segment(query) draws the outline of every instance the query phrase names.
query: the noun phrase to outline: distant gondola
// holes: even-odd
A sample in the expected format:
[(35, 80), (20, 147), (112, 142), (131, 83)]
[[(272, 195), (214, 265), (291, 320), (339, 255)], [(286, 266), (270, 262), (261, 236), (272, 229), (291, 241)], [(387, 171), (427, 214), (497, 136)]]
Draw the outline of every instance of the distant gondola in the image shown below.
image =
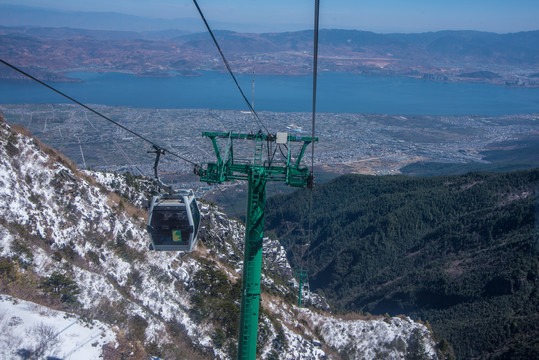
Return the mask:
[(151, 239), (150, 250), (165, 251), (180, 251), (189, 252), (193, 250), (196, 244), (200, 221), (200, 214), (194, 194), (192, 190), (181, 190), (175, 193), (158, 196), (154, 196), (152, 199), (147, 227)]

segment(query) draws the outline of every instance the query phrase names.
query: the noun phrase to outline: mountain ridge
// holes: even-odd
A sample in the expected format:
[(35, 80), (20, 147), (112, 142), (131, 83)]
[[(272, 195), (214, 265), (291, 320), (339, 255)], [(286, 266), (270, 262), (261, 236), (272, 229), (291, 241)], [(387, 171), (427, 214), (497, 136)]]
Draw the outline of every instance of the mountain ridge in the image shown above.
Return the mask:
[[(473, 31), (444, 31), (415, 34), (381, 34), (356, 30), (322, 29), (319, 34), (320, 45), (319, 59), (321, 72), (343, 72), (369, 75), (404, 76), (429, 80), (480, 82), (511, 86), (539, 86), (535, 75), (539, 61), (539, 31), (502, 34)], [(224, 71), (222, 63), (215, 61), (215, 47), (208, 35), (204, 33), (186, 34), (175, 32), (137, 32), (103, 31), (59, 28), (1, 27), (0, 32), (0, 57), (24, 67), (46, 70), (54, 74), (78, 71), (98, 72), (103, 71), (125, 72), (151, 76), (199, 75), (203, 71)], [(215, 34), (235, 73), (251, 73), (254, 66), (259, 74), (304, 75), (310, 73), (312, 44), (311, 31), (272, 33), (244, 33), (216, 30)], [(48, 55), (52, 47), (57, 55), (53, 58)], [(2, 70), (0, 76), (7, 77)]]
[[(176, 29), (189, 32), (204, 31), (204, 26), (200, 18), (184, 17), (180, 13), (178, 17), (169, 19), (132, 15), (116, 12), (71, 11), (40, 7), (0, 4), (0, 23), (12, 26), (24, 26), (31, 25), (46, 26), (79, 27), (91, 29), (133, 31), (162, 31), (172, 29)], [(272, 26), (254, 23), (248, 24), (238, 24), (216, 20), (211, 23), (218, 29), (231, 27), (237, 30), (258, 29), (258, 31), (268, 31)], [(292, 29), (309, 28), (310, 26), (293, 25)]]

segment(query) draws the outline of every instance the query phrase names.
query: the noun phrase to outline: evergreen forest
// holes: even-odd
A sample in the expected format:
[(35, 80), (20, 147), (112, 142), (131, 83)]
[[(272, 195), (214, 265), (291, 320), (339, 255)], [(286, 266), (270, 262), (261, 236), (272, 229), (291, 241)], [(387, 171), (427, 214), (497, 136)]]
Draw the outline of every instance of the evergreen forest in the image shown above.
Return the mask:
[(300, 190), (290, 195), (275, 196), (267, 200), (266, 235), (280, 237), (295, 268), (307, 268), (311, 289), (324, 295), (335, 310), (394, 315), (404, 314), (429, 324), (440, 342), (450, 343), (458, 359), (484, 358), (501, 359), (539, 359), (539, 241), (538, 237), (539, 197), (539, 169), (500, 173), (475, 172), (462, 175), (431, 177), (345, 175), (325, 184), (317, 185), (313, 191)]

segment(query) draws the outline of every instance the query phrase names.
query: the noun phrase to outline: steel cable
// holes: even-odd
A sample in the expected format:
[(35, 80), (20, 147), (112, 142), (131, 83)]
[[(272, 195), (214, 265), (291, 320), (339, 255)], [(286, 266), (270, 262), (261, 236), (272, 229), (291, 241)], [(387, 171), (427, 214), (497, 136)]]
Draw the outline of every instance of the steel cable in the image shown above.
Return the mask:
[(158, 145), (152, 141), (147, 138), (124, 126), (106, 116), (73, 98), (51, 86), (42, 81), (27, 73), (21, 69), (7, 62), (0, 58), (0, 62), (23, 75), (49, 89), (55, 92), (65, 98), (89, 111), (106, 120), (135, 136), (150, 144), (155, 147), (167, 152), (172, 155), (197, 167), (198, 164), (182, 156), (164, 148)]
[(225, 66), (227, 69), (240, 93), (254, 117), (255, 117), (260, 126), (265, 130), (268, 135), (270, 134), (268, 130), (264, 125), (260, 119), (258, 115), (246, 97), (237, 80), (230, 66), (215, 37), (198, 4), (196, 0), (192, 0), (197, 9), (218, 51), (223, 61)]

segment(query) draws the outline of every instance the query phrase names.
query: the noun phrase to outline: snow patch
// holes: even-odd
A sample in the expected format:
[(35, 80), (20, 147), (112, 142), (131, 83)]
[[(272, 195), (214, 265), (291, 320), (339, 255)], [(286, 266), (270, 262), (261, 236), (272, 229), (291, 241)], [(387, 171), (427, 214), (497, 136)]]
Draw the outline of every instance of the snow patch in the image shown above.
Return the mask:
[(42, 354), (40, 358), (52, 357), (67, 360), (94, 360), (101, 357), (104, 345), (115, 342), (116, 334), (111, 328), (99, 321), (84, 322), (81, 318), (75, 315), (55, 310), (30, 302), (3, 295), (5, 296), (0, 296), (0, 354), (3, 359), (12, 359), (27, 353), (32, 358), (38, 354)]

